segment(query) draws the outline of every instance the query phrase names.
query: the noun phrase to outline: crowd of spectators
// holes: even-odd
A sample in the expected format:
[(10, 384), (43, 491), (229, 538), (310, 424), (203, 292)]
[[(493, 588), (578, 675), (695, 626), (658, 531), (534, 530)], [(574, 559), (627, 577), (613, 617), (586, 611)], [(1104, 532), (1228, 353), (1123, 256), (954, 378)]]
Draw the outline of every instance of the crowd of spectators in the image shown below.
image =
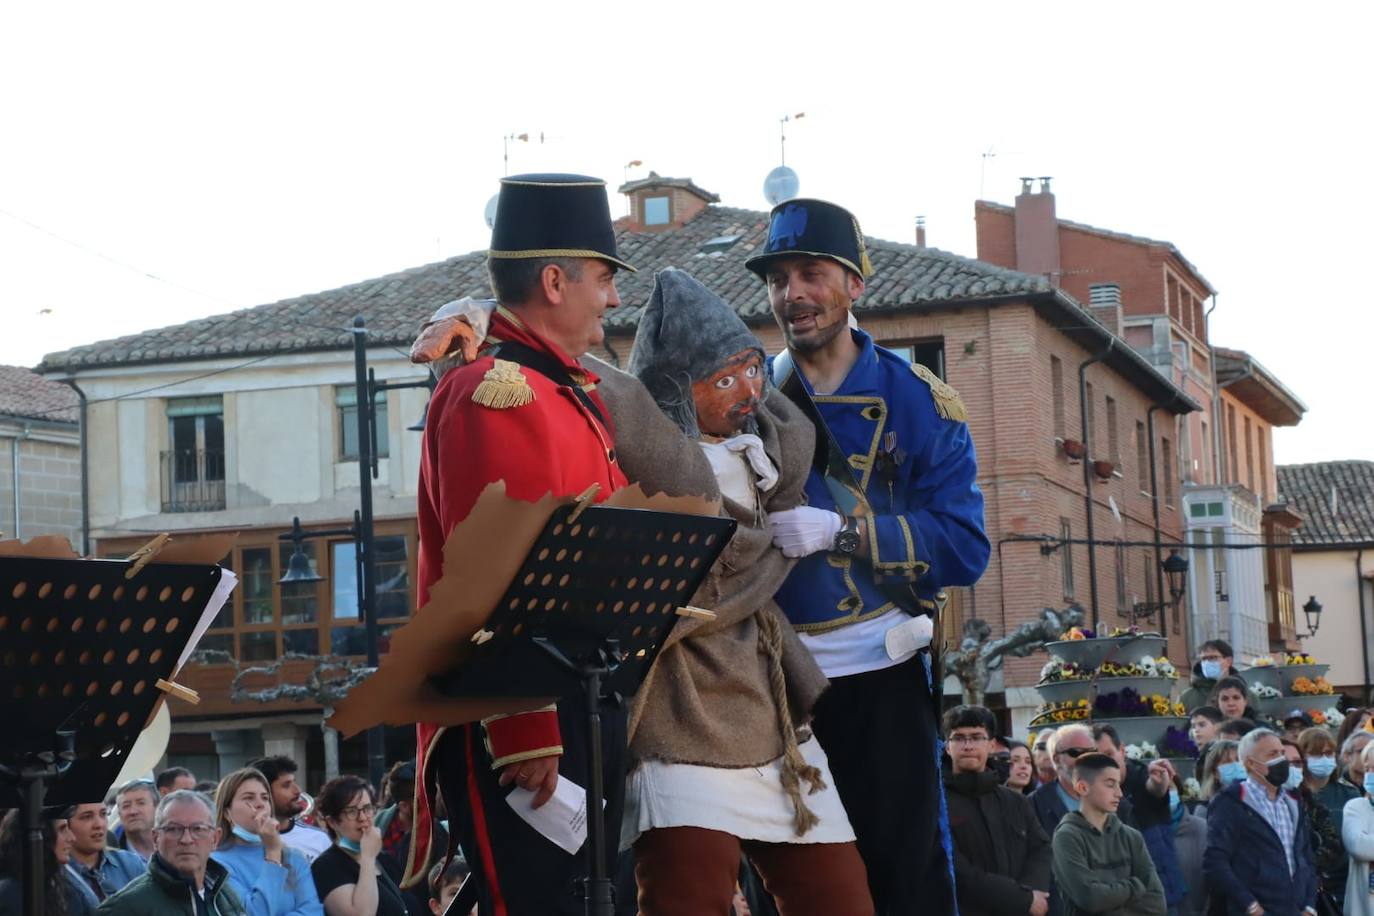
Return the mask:
[[(1133, 916), (1374, 916), (1374, 710), (1351, 709), (1336, 732), (1296, 716), (1268, 722), (1256, 713), (1250, 691), (1222, 640), (1204, 643), (1183, 700), (1198, 753), (1188, 780), (1169, 759), (1133, 760), (1111, 722), (1071, 723), (1040, 731), (1024, 741), (1003, 733), (993, 712), (981, 706), (958, 706), (945, 712), (943, 775), (960, 912), (964, 916), (1070, 916), (1105, 913)], [(272, 755), (207, 784), (179, 766), (121, 786), (102, 804), (81, 804), (44, 823), (44, 899), (46, 916), (177, 914), (192, 916), (412, 916), (445, 912), (468, 874), (462, 855), (431, 870), (427, 887), (399, 887), (409, 846), (416, 773), (413, 762), (397, 763), (378, 790), (354, 775), (326, 781), (313, 800), (302, 791), (296, 761)], [(23, 831), (13, 810), (0, 821), (0, 915), (20, 912)], [(734, 914), (771, 912), (770, 904), (744, 867)]]
[[(397, 763), (384, 781), (388, 807), (379, 809), (376, 791), (360, 777), (346, 775), (327, 781), (314, 801), (303, 793), (297, 779), (298, 765), (287, 756), (260, 758), (212, 783), (200, 782), (185, 768), (174, 768), (121, 785), (106, 802), (77, 805), (44, 822), (43, 899), (45, 916), (409, 916), (444, 913), (469, 873), (461, 856), (431, 869), (427, 886), (402, 890), (398, 885), (408, 844), (415, 772), (413, 763)], [(0, 822), (0, 916), (22, 914), (24, 832), (17, 811), (9, 811)]]

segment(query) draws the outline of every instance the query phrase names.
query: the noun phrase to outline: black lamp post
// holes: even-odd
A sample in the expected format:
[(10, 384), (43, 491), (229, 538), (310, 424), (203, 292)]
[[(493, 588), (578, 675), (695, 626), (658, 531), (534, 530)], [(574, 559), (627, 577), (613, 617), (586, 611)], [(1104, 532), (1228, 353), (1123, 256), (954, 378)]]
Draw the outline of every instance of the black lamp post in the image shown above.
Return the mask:
[[(301, 549), (301, 543), (308, 538), (348, 535), (355, 541), (355, 565), (359, 615), (365, 624), (367, 665), (375, 669), (379, 663), (379, 636), (377, 614), (372, 480), (380, 476), (377, 449), (377, 418), (374, 400), (377, 393), (395, 389), (426, 388), (433, 390), (436, 381), (432, 375), (417, 381), (378, 383), (367, 365), (365, 318), (357, 316), (352, 326), (356, 394), (360, 507), (350, 528), (302, 531), (298, 518), (294, 519), (292, 532), (280, 536), (282, 540), (292, 540), (297, 544), (281, 582), (318, 582), (323, 578), (310, 569), (309, 560)], [(381, 725), (367, 730), (367, 752), (370, 783), (379, 789), (385, 772), (384, 732)], [(421, 431), (427, 415), (427, 404), (425, 414), (410, 430)]]
[(1162, 600), (1155, 602), (1136, 602), (1132, 609), (1132, 618), (1137, 619), (1148, 617), (1156, 613), (1160, 614), (1160, 633), (1166, 632), (1165, 611), (1171, 607), (1177, 607), (1186, 593), (1186, 583), (1189, 566), (1188, 560), (1177, 549), (1173, 549), (1160, 566), (1167, 580), (1169, 592), (1169, 600)]
[(1304, 634), (1298, 634), (1298, 639), (1304, 639), (1315, 635), (1319, 627), (1321, 613), (1323, 609), (1322, 605), (1316, 600), (1315, 596), (1309, 596), (1308, 600), (1302, 607), (1308, 632)]

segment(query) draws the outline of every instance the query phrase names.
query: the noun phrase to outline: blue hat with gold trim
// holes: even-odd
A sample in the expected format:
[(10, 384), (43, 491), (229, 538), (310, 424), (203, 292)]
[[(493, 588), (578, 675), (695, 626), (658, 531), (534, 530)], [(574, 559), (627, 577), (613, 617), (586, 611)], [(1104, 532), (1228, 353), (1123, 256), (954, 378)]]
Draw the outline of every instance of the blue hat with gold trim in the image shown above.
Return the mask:
[(794, 199), (780, 203), (771, 210), (769, 229), (764, 251), (745, 260), (745, 267), (763, 278), (769, 261), (785, 257), (808, 256), (828, 258), (837, 262), (863, 279), (869, 278), (873, 271), (857, 219), (847, 210), (830, 202), (813, 199)]
[(596, 258), (630, 271), (636, 269), (618, 257), (615, 235), (604, 180), (587, 176), (552, 173), (510, 176), (502, 178), (488, 258)]

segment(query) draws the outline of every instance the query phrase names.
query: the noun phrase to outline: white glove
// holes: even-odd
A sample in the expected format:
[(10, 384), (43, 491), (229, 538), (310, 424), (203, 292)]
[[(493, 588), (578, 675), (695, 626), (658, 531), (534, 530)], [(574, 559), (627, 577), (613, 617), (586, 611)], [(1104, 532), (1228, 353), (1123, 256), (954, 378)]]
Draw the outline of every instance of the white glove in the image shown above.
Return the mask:
[(769, 520), (774, 545), (788, 558), (801, 558), (819, 551), (831, 549), (836, 536), (843, 526), (843, 518), (832, 510), (803, 506), (771, 514)]

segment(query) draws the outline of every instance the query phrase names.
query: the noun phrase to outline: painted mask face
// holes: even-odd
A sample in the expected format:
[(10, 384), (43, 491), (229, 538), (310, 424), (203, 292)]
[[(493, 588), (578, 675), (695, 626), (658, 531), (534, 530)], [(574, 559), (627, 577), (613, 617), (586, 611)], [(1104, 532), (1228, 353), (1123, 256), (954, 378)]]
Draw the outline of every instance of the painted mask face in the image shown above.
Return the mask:
[(705, 434), (716, 436), (732, 436), (738, 433), (759, 405), (763, 388), (763, 360), (757, 350), (749, 349), (730, 356), (721, 367), (705, 379), (692, 384), (692, 393), (696, 408), (699, 428)]

